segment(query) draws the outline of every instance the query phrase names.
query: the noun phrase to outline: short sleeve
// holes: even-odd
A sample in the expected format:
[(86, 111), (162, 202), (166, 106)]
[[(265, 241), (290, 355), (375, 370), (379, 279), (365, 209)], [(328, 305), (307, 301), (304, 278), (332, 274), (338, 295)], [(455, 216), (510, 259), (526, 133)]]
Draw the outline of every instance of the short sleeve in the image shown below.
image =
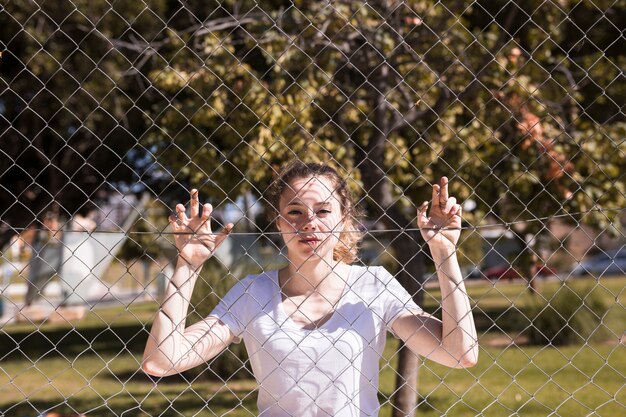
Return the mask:
[(395, 320), (405, 312), (409, 312), (422, 311), (420, 307), (414, 302), (411, 296), (403, 286), (383, 267), (378, 267), (376, 273), (377, 277), (383, 286), (379, 294), (379, 300), (376, 300), (380, 303), (383, 313), (383, 317), (387, 330), (396, 337), (398, 336), (393, 332), (392, 327)]
[(212, 311), (209, 315), (217, 318), (227, 326), (236, 337), (234, 343), (240, 343), (242, 335), (245, 329), (246, 305), (246, 300), (248, 296), (249, 279), (244, 279), (233, 286)]

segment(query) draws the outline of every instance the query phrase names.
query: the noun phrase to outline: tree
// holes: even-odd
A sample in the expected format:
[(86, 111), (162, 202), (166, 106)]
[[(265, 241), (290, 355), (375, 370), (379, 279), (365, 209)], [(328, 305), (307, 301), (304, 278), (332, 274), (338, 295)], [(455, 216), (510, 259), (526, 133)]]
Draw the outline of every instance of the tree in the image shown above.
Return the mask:
[[(87, 212), (101, 197), (99, 192), (137, 179), (133, 171), (133, 148), (144, 127), (139, 107), (149, 94), (144, 94), (146, 78), (141, 74), (142, 67), (150, 58), (144, 50), (120, 49), (119, 45), (132, 44), (139, 34), (146, 39), (154, 38), (159, 31), (157, 15), (145, 12), (146, 4), (117, 3), (112, 6), (109, 2), (80, 0), (52, 2), (39, 1), (11, 2), (0, 11), (0, 36), (4, 41), (0, 63), (0, 131), (2, 135), (0, 158), (0, 248), (18, 231), (36, 222), (41, 225), (46, 212), (67, 219), (77, 212)], [(165, 1), (149, 1), (148, 5), (157, 14)]]

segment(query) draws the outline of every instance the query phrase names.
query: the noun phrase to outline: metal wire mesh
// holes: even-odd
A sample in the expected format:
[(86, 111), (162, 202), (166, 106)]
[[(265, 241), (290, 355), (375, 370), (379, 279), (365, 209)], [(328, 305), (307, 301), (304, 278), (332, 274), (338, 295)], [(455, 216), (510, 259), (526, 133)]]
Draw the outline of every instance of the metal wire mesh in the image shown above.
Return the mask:
[[(154, 378), (141, 371), (141, 357), (155, 313), (161, 304), (178, 255), (167, 219), (178, 202), (187, 205), (192, 187), (212, 206), (215, 229), (233, 221), (235, 228), (205, 266), (192, 296), (186, 323), (201, 322), (233, 286), (248, 275), (285, 266), (285, 243), (264, 215), (267, 189), (280, 168), (294, 158), (333, 165), (346, 180), (365, 216), (357, 231), (364, 235), (358, 264), (385, 266), (425, 311), (442, 316), (441, 296), (428, 247), (416, 226), (416, 210), (442, 175), (450, 178), (450, 192), (462, 203), (464, 220), (457, 252), (479, 334), (480, 360), (474, 368), (455, 370), (416, 357), (391, 337), (380, 357), (380, 383), (361, 382), (379, 391), (380, 415), (523, 416), (620, 416), (626, 413), (624, 327), (626, 148), (624, 2), (618, 1), (318, 1), (182, 1), (4, 1), (0, 10), (0, 261), (0, 416), (82, 415), (99, 416), (256, 415), (259, 387), (243, 344), (234, 344), (207, 363), (175, 376)], [(337, 368), (347, 358), (337, 354)]]

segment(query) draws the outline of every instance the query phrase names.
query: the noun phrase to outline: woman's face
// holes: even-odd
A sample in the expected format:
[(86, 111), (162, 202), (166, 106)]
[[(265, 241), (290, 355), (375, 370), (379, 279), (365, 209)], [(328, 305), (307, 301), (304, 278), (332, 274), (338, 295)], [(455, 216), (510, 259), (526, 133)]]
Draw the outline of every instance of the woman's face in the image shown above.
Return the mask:
[(279, 203), (279, 216), (277, 222), (277, 226), (288, 249), (289, 258), (293, 261), (306, 261), (311, 259), (322, 258), (331, 263), (333, 259), (333, 250), (337, 244), (343, 225), (343, 212), (339, 197), (335, 192), (335, 186), (332, 180), (324, 176), (316, 177), (299, 178), (292, 180), (281, 195)]

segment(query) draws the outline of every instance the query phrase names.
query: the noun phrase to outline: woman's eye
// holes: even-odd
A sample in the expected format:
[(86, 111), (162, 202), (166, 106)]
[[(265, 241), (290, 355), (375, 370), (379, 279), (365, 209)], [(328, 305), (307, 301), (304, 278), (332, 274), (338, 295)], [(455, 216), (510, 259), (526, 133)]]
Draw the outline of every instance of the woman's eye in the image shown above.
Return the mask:
[(290, 215), (298, 215), (302, 214), (302, 212), (298, 210), (292, 210), (287, 213)]
[(320, 214), (330, 214), (331, 212), (331, 210), (326, 209), (322, 209), (317, 212)]

